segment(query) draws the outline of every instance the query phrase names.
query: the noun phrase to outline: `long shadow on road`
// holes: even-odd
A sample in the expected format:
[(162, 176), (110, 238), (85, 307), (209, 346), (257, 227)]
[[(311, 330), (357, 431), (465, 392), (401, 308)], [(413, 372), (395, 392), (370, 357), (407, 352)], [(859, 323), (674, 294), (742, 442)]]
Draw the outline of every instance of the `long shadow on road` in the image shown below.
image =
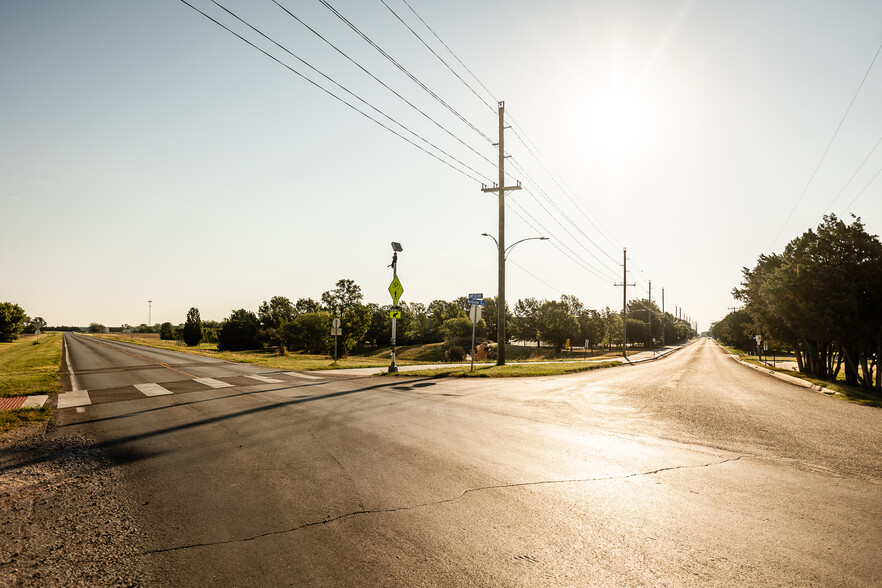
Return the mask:
[[(142, 433), (101, 441), (91, 444), (92, 448), (113, 452), (116, 463), (127, 463), (148, 457), (148, 454), (139, 454), (128, 448), (125, 452), (113, 451), (124, 445), (150, 438), (204, 426), (287, 407), (316, 401), (342, 397), (384, 388), (392, 387), (389, 382), (319, 395), (292, 399), (216, 416)], [(140, 411), (142, 413), (174, 408), (258, 393), (273, 392), (292, 389), (292, 385), (278, 388), (247, 392), (228, 396), (197, 401), (190, 403), (182, 403)], [(45, 454), (0, 467), (0, 474), (51, 460), (54, 456)], [(124, 418), (135, 413), (57, 426), (58, 428), (77, 427), (102, 421)], [(406, 388), (415, 388), (434, 385), (434, 382), (425, 382), (429, 377), (408, 382)], [(400, 385), (395, 388), (400, 389), (406, 387)], [(316, 384), (305, 384), (305, 386), (320, 385)]]

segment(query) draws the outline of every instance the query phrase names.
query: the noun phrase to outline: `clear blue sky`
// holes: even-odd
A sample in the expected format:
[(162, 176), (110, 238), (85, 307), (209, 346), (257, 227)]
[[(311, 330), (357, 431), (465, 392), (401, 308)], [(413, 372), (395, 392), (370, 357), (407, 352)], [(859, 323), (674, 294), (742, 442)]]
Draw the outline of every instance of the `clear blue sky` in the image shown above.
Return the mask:
[[(492, 94), (470, 76), (400, 0), (385, 1), (481, 95), (477, 97), (413, 36), (380, 1), (328, 0), (334, 7), (479, 130), (471, 129), (413, 83), (318, 1), (279, 1), (431, 117), (437, 126), (371, 79), (268, 0), (230, 0), (225, 5), (356, 94), (489, 179), (496, 179), (496, 135), (495, 100), (503, 100), (518, 128), (506, 132), (507, 170), (530, 189), (510, 195), (506, 242), (543, 234), (552, 240), (525, 242), (513, 250), (508, 268), (507, 298), (578, 296), (588, 308), (621, 307), (621, 254), (627, 246), (636, 296), (645, 297), (650, 279), (655, 300), (665, 287), (667, 310), (680, 305), (704, 328), (725, 314), (742, 269), (819, 222), (825, 211), (859, 214), (874, 235), (882, 226), (882, 147), (872, 150), (882, 136), (882, 56), (877, 59), (814, 178), (808, 183), (882, 42), (882, 4), (878, 0), (814, 1), (407, 1)], [(497, 291), (495, 246), (480, 233), (497, 234), (496, 197), (480, 192), (480, 184), (398, 138), (285, 69), (179, 1), (6, 1), (0, 2), (0, 71), (2, 75), (0, 145), (0, 300), (12, 301), (52, 324), (143, 324), (151, 299), (153, 322), (183, 322), (191, 305), (206, 319), (223, 319), (235, 308), (252, 309), (274, 295), (317, 298), (340, 278), (355, 279), (370, 302), (389, 303), (391, 240), (403, 243), (398, 269), (407, 301), (422, 302)], [(206, 0), (191, 2), (305, 74), (305, 67)], [(519, 127), (543, 162), (539, 164), (514, 133)]]

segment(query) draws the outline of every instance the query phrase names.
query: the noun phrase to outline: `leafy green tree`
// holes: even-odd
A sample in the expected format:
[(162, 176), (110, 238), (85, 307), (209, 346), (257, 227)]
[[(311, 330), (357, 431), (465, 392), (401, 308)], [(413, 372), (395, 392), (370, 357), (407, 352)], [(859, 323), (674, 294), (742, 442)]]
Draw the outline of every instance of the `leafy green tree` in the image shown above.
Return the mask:
[(297, 314), (315, 313), (321, 311), (321, 304), (311, 298), (299, 298), (295, 304), (295, 310)]
[(409, 303), (406, 308), (407, 320), (404, 341), (409, 344), (418, 344), (427, 342), (427, 339), (429, 319), (426, 305), (419, 303)]
[(598, 311), (590, 309), (585, 309), (579, 317), (580, 333), (580, 339), (583, 344), (586, 341), (593, 352), (595, 346), (601, 345), (605, 334), (605, 324), (602, 316)]
[(287, 297), (281, 296), (273, 296), (269, 302), (265, 301), (258, 307), (258, 317), (262, 327), (275, 329), (292, 320), (295, 314), (295, 307)]
[(728, 313), (722, 320), (711, 325), (710, 332), (713, 337), (725, 345), (735, 347), (744, 351), (748, 351), (753, 349), (755, 344), (749, 333), (751, 332), (753, 323), (749, 313), (745, 308)]
[(10, 342), (16, 340), (23, 329), (26, 317), (24, 310), (19, 305), (9, 302), (4, 302), (0, 304), (0, 342)]
[(601, 312), (604, 323), (604, 333), (603, 342), (609, 350), (616, 346), (621, 346), (623, 333), (622, 324), (622, 318), (621, 313), (611, 310), (608, 306)]
[(160, 329), (160, 340), (175, 340), (177, 337), (176, 329), (170, 322), (166, 322), (161, 324)]
[(542, 303), (536, 298), (519, 299), (515, 306), (514, 315), (511, 324), (512, 339), (526, 341), (535, 341), (538, 348), (540, 344), (538, 323), (538, 313)]
[(258, 337), (259, 321), (255, 314), (244, 309), (239, 309), (232, 312), (230, 316), (223, 323), (218, 336), (218, 351), (238, 351), (256, 349), (261, 347)]
[(99, 323), (93, 322), (89, 324), (88, 332), (94, 334), (98, 333), (104, 333), (108, 328), (104, 325)]
[(800, 371), (818, 378), (834, 380), (844, 366), (846, 383), (882, 390), (879, 362), (882, 351), (882, 245), (877, 236), (868, 234), (858, 217), (849, 226), (834, 215), (827, 215), (816, 229), (807, 231), (787, 244), (781, 255), (760, 256), (755, 269), (744, 268), (743, 288), (734, 290), (735, 297), (743, 301), (753, 320), (753, 329), (762, 337), (792, 343)]
[[(486, 338), (493, 342), (497, 342), (498, 334), (498, 315), (497, 298), (497, 297), (484, 298), (485, 304), (482, 313), (482, 320), (486, 326)], [(505, 308), (506, 326), (506, 337), (507, 341), (511, 341), (513, 336), (513, 324), (514, 318), (510, 310), (507, 301)]]
[(570, 312), (567, 303), (562, 301), (546, 301), (539, 309), (537, 320), (539, 335), (542, 340), (549, 342), (554, 346), (555, 351), (559, 353), (568, 339), (572, 340), (579, 336), (579, 324), (577, 320)]
[(346, 356), (358, 343), (364, 339), (370, 326), (371, 316), (369, 309), (361, 303), (363, 296), (361, 289), (353, 280), (341, 279), (336, 284), (336, 288), (331, 291), (324, 292), (321, 297), (323, 306), (333, 315), (339, 315), (341, 320), (342, 336), (342, 351), (341, 355)]
[(283, 327), (283, 335), (288, 347), (305, 350), (313, 354), (326, 354), (332, 344), (330, 334), (332, 316), (326, 310), (318, 312), (310, 312), (297, 315), (292, 321)]
[(391, 338), (391, 319), (389, 315), (390, 306), (381, 306), (375, 303), (370, 303), (366, 305), (371, 318), (368, 330), (365, 335), (365, 338), (372, 346), (389, 345)]
[(187, 314), (187, 318), (182, 331), (182, 337), (187, 346), (196, 346), (203, 340), (203, 329), (199, 311), (196, 307), (191, 307)]

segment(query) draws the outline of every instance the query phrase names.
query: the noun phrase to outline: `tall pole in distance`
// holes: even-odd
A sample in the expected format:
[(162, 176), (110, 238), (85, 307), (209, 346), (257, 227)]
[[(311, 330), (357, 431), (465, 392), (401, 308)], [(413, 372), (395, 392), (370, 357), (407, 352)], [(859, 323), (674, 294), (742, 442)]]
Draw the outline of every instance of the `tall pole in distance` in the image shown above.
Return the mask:
[(649, 316), (649, 344), (652, 345), (653, 349), (656, 347), (652, 339), (652, 280), (649, 280), (649, 305), (646, 310), (646, 312)]
[(666, 323), (665, 310), (665, 291), (662, 287), (662, 320), (661, 341), (662, 347), (666, 346), (665, 345), (665, 327)]
[(147, 326), (149, 327), (151, 326), (152, 314), (152, 300), (148, 300), (148, 321)]
[(615, 284), (613, 285), (623, 287), (623, 310), (622, 314), (623, 326), (623, 343), (622, 350), (623, 358), (627, 359), (626, 349), (627, 347), (627, 330), (626, 326), (627, 318), (627, 286), (630, 285), (636, 287), (636, 283), (628, 284), (627, 281), (627, 249), (623, 247), (623, 282), (620, 284)]
[(498, 284), (497, 309), (497, 365), (505, 365), (505, 274), (504, 193), (504, 163), (505, 159), (504, 152), (504, 103), (500, 101), (498, 106), (499, 128), (498, 157), (499, 190), (498, 197)]
[(498, 149), (498, 165), (499, 181), (497, 186), (490, 188), (483, 186), (482, 192), (498, 192), (498, 218), (499, 222), (498, 235), (498, 257), (497, 336), (497, 365), (505, 365), (505, 257), (504, 224), (504, 199), (505, 191), (521, 189), (520, 182), (515, 186), (505, 187), (504, 161), (506, 157), (504, 153), (504, 101), (499, 101), (498, 106), (499, 136)]

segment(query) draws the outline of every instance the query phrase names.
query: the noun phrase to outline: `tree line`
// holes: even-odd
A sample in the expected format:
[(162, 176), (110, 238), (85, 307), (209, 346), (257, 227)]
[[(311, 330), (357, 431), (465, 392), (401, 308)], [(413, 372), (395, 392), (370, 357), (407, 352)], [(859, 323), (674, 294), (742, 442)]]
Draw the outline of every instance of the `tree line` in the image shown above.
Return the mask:
[[(197, 308), (191, 308), (185, 323), (176, 327), (167, 322), (160, 326), (160, 336), (165, 339), (181, 339), (190, 346), (205, 340), (216, 340), (219, 349), (232, 351), (268, 348), (323, 354), (335, 345), (330, 333), (332, 320), (338, 317), (342, 331), (338, 344), (342, 355), (347, 355), (359, 344), (377, 347), (391, 344), (391, 306), (364, 302), (360, 286), (350, 279), (340, 279), (333, 290), (324, 292), (319, 301), (302, 297), (295, 302), (284, 296), (274, 296), (260, 305), (256, 313), (246, 309), (236, 309), (208, 333)], [(600, 310), (587, 309), (575, 296), (565, 295), (559, 300), (540, 300), (533, 298), (518, 300), (512, 312), (506, 303), (507, 342), (520, 341), (551, 346), (559, 353), (564, 346), (613, 349), (622, 345), (622, 314), (607, 308)], [(400, 302), (401, 318), (397, 319), (397, 345), (413, 345), (443, 342), (448, 359), (461, 359), (470, 345), (472, 324), (468, 317), (468, 299), (463, 296), (451, 301), (435, 300), (428, 304)], [(695, 335), (687, 322), (660, 311), (654, 302), (636, 300), (629, 304), (627, 316), (629, 345), (649, 348), (660, 343), (677, 344)], [(486, 298), (482, 318), (475, 326), (477, 342), (497, 342), (497, 299)]]
[(758, 336), (773, 347), (793, 349), (799, 371), (816, 378), (833, 381), (843, 372), (846, 384), (882, 391), (882, 375), (879, 364), (882, 353), (882, 243), (877, 236), (868, 234), (860, 218), (854, 217), (850, 225), (833, 215), (827, 215), (815, 231), (810, 229), (788, 243), (781, 254), (760, 255), (754, 268), (744, 268), (742, 286), (733, 290), (735, 298), (744, 303), (744, 307), (731, 313), (711, 327), (711, 334), (723, 342), (746, 350), (754, 347), (753, 336)]

